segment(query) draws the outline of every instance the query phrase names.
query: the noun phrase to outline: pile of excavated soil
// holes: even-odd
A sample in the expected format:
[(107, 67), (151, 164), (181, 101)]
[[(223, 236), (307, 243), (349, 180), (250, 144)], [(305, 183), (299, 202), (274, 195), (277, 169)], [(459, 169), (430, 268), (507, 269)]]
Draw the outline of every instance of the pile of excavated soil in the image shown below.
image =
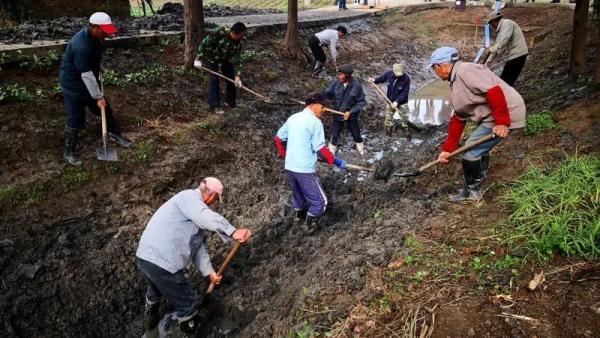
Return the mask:
[[(12, 28), (0, 29), (0, 42), (8, 44), (17, 43), (28, 43), (39, 40), (48, 40), (69, 39), (83, 27), (87, 25), (87, 17), (63, 17), (52, 20), (41, 20), (29, 21)], [(126, 36), (139, 34), (140, 30), (169, 31), (183, 31), (183, 7), (181, 4), (167, 3), (154, 16), (118, 19), (115, 22), (119, 30), (119, 35)], [(277, 10), (269, 9), (261, 9), (247, 8), (235, 6), (220, 6), (213, 4), (204, 7), (204, 17), (216, 17), (263, 14), (277, 13)]]

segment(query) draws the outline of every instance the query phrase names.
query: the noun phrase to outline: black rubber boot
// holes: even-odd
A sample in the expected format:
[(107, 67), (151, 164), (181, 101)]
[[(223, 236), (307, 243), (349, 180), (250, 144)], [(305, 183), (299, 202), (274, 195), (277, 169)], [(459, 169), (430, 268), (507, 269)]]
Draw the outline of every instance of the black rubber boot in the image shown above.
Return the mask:
[(314, 76), (318, 76), (321, 72), (323, 68), (324, 65), (323, 62), (319, 61), (316, 61), (315, 64), (313, 75)]
[(147, 301), (145, 305), (144, 318), (144, 328), (146, 332), (152, 331), (154, 329), (158, 326), (160, 318), (159, 315), (159, 307), (160, 303), (149, 304)]
[(79, 166), (83, 163), (76, 156), (76, 148), (78, 137), (78, 128), (73, 128), (66, 126), (64, 130), (65, 147), (64, 154), (64, 158), (66, 161), (68, 163), (75, 166)]
[(459, 192), (455, 195), (451, 195), (449, 199), (453, 202), (458, 203), (473, 201), (479, 201), (482, 197), (481, 187), (483, 179), (482, 172), (482, 160), (470, 161), (464, 159), (462, 160), (464, 181), (464, 188), (459, 190)]
[(200, 323), (199, 316), (197, 312), (196, 314), (189, 318), (189, 319), (182, 321), (179, 322), (179, 326), (181, 331), (189, 337), (196, 337), (198, 328)]
[(489, 154), (486, 154), (481, 156), (482, 175), (482, 179), (488, 178), (487, 177), (487, 173), (489, 168), (489, 164), (490, 158)]
[(307, 215), (307, 210), (296, 210), (295, 208), (294, 213), (294, 219), (293, 217), (294, 222), (298, 223), (305, 219)]
[(306, 226), (306, 231), (308, 234), (312, 234), (316, 232), (320, 229), (320, 225), (319, 218), (311, 215), (307, 215), (306, 219), (305, 228)]
[(129, 148), (133, 143), (132, 141), (120, 135), (115, 133), (109, 132), (109, 135), (110, 139), (117, 143), (120, 146), (124, 148)]

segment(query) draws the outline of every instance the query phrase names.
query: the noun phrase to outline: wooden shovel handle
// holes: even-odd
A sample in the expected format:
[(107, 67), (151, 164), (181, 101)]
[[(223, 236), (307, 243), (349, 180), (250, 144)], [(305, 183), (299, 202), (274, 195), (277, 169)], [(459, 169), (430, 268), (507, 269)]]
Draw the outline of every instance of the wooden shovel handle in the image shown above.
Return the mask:
[[(325, 107), (324, 110), (330, 112), (334, 114), (343, 115), (341, 116), (345, 115), (344, 113), (339, 111), (335, 110)], [(293, 99), (289, 99), (292, 101), (297, 103), (301, 105), (305, 105), (307, 104), (303, 101)]]
[[(236, 242), (230, 251), (228, 255), (217, 272), (217, 276), (222, 276), (225, 270), (239, 250), (241, 246), (242, 242), (237, 241)], [(214, 290), (215, 284), (211, 283), (207, 289), (206, 294), (210, 294)]]
[[(243, 85), (240, 88), (254, 95), (267, 102), (271, 102), (272, 100), (271, 99), (256, 92)], [(200, 67), (206, 71), (214, 75), (222, 78), (225, 80), (235, 84), (235, 81), (227, 77), (220, 73), (214, 71), (204, 66)]]
[[(464, 152), (472, 149), (477, 146), (481, 144), (489, 141), (496, 137), (496, 135), (492, 133), (481, 138), (472, 143), (468, 144), (467, 144), (452, 152), (447, 158), (451, 158), (456, 155), (460, 154)], [(434, 161), (430, 162), (423, 166), (418, 169), (419, 172), (423, 172), (425, 170), (439, 163), (439, 159)]]
[(374, 169), (365, 167), (363, 166), (351, 164), (346, 164), (346, 167), (350, 169), (358, 170), (369, 171), (369, 172), (374, 171)]
[(391, 101), (379, 86), (373, 82), (370, 82), (376, 90), (379, 94), (380, 93), (383, 98), (387, 101), (390, 106), (392, 105), (392, 103)]

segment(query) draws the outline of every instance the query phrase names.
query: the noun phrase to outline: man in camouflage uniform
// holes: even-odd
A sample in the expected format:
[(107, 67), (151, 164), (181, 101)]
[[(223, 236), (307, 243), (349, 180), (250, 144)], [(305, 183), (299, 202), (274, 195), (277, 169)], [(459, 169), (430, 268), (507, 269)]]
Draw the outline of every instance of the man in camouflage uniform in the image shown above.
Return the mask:
[[(219, 66), (223, 75), (235, 80), (235, 85), (229, 82), (226, 85), (226, 101), (229, 107), (234, 108), (236, 105), (236, 87), (242, 87), (241, 77), (241, 41), (247, 30), (245, 25), (241, 22), (237, 22), (229, 29), (221, 27), (209, 33), (203, 40), (198, 49), (198, 55), (194, 65), (197, 68), (201, 68), (204, 60), (205, 67), (219, 73)], [(218, 114), (224, 113), (220, 106), (219, 77), (210, 74), (209, 97), (208, 102), (210, 107)]]

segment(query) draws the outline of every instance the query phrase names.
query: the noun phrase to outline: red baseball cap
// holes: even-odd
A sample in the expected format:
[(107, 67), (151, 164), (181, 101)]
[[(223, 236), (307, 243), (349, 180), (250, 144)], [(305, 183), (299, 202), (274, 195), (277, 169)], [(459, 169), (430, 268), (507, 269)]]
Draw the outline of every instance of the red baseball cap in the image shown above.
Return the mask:
[(111, 35), (117, 33), (118, 31), (116, 27), (112, 22), (111, 18), (110, 17), (107, 13), (101, 12), (96, 12), (90, 16), (89, 23), (94, 25), (98, 25), (106, 34)]

